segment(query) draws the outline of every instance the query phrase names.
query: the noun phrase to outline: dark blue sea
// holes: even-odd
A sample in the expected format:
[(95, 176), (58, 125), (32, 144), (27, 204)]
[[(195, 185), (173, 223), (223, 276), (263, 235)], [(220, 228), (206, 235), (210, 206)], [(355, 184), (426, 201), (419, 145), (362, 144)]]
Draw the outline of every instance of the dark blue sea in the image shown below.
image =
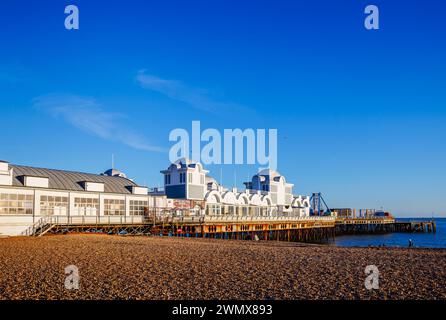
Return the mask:
[[(337, 246), (357, 246), (361, 247), (370, 246), (380, 246), (382, 245), (396, 247), (407, 247), (410, 239), (412, 239), (415, 247), (438, 248), (446, 248), (446, 218), (435, 218), (436, 224), (436, 233), (395, 233), (372, 235), (348, 235), (336, 237), (333, 244)], [(426, 218), (401, 218), (396, 221), (413, 221), (420, 220), (429, 221), (432, 219)]]

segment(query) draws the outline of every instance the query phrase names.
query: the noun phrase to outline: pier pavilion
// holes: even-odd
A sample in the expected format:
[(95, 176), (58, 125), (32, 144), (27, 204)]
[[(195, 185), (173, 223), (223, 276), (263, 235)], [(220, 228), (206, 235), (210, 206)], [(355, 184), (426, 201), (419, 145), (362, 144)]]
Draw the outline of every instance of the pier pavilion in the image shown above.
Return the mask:
[(204, 209), (198, 205), (194, 208), (190, 208), (186, 215), (226, 216), (228, 215), (258, 217), (290, 216), (299, 217), (308, 217), (310, 213), (309, 197), (304, 195), (292, 195), (293, 184), (287, 183), (284, 176), (273, 170), (263, 170), (253, 176), (251, 181), (244, 183), (247, 189), (240, 191), (235, 188), (229, 189), (222, 186), (213, 178), (208, 175), (209, 171), (205, 170), (201, 163), (186, 159), (180, 159), (161, 172), (164, 176), (164, 189), (168, 198), (203, 201), (205, 205)]
[(111, 169), (101, 174), (95, 174), (13, 165), (1, 160), (0, 165), (0, 234), (7, 235), (19, 235), (41, 219), (49, 217), (57, 217), (61, 220), (72, 221), (101, 221), (118, 222), (127, 221), (132, 223), (143, 222), (149, 210), (167, 208), (169, 204), (166, 196), (162, 194), (149, 194), (148, 188), (139, 185), (127, 178), (125, 174), (115, 169)]
[(49, 231), (60, 232), (79, 231), (116, 233), (129, 231), (142, 234), (151, 233), (162, 226), (162, 230), (177, 233), (195, 231), (195, 234), (220, 236), (224, 234), (236, 237), (256, 232), (263, 238), (312, 238), (312, 233), (308, 230), (322, 228), (334, 228), (334, 217), (309, 217), (309, 197), (292, 194), (293, 185), (287, 182), (285, 178), (276, 171), (264, 170), (254, 175), (251, 181), (245, 183), (246, 189), (242, 191), (223, 187), (212, 178), (200, 163), (185, 159), (180, 159), (161, 172), (164, 176), (164, 189), (151, 189), (138, 185), (122, 172), (115, 169), (108, 170), (101, 174), (94, 174), (14, 165), (4, 161), (0, 161), (0, 235), (40, 235)]

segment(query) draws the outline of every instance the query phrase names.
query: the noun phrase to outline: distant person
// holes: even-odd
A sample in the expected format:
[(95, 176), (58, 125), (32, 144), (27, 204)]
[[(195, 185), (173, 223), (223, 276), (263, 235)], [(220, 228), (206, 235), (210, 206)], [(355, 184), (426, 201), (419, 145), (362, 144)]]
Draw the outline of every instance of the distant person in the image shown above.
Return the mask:
[(411, 239), (409, 239), (409, 247), (413, 247), (413, 240)]

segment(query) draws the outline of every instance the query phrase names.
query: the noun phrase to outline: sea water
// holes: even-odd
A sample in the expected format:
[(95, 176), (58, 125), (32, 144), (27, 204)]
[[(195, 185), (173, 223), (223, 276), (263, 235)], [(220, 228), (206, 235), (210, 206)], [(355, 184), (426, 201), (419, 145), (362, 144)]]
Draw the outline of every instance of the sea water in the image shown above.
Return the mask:
[[(436, 233), (397, 233), (377, 234), (351, 235), (337, 236), (332, 244), (339, 246), (358, 246), (362, 247), (371, 246), (380, 246), (382, 245), (396, 247), (407, 247), (411, 238), (415, 247), (438, 248), (446, 248), (446, 218), (435, 218), (436, 226)], [(432, 220), (428, 218), (397, 218), (396, 221), (415, 221), (419, 220), (424, 221)]]

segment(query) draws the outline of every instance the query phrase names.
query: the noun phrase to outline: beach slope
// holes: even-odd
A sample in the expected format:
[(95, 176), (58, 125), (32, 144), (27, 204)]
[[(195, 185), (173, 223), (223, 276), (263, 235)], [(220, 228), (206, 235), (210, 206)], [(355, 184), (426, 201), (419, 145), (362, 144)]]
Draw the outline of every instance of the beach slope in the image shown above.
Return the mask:
[[(0, 299), (253, 299), (446, 299), (446, 249), (364, 248), (347, 248), (318, 245), (306, 245), (283, 242), (262, 242), (181, 238), (127, 237), (101, 235), (62, 235), (31, 238), (0, 238)], [(376, 265), (379, 271), (379, 290), (366, 290), (364, 283), (366, 278), (365, 269), (369, 265)], [(65, 288), (65, 268), (70, 265), (77, 266), (79, 273), (79, 290), (69, 290)]]

